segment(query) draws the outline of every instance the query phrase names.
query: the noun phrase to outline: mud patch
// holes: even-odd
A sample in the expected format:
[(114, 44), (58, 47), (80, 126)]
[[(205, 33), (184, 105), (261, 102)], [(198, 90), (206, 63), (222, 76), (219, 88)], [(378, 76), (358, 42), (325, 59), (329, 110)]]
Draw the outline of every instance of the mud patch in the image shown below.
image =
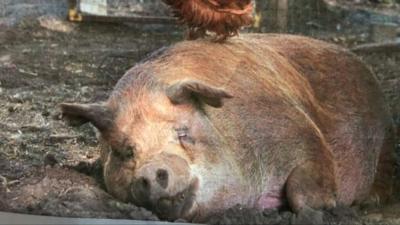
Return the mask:
[(102, 189), (94, 179), (70, 169), (58, 167), (52, 168), (48, 166), (44, 168), (38, 169), (29, 177), (14, 187), (17, 191), (11, 193), (6, 196), (7, 202), (9, 202), (13, 212), (41, 215), (69, 217), (96, 218), (120, 218), (146, 220), (159, 220), (152, 213), (142, 208), (116, 201)]
[[(275, 210), (266, 210), (262, 211), (255, 209), (249, 209), (243, 208), (239, 205), (235, 207), (230, 209), (223, 213), (215, 215), (208, 220), (207, 224), (219, 225), (226, 224), (226, 225), (231, 224), (252, 224), (261, 225), (265, 224), (270, 225), (283, 225), (292, 224), (296, 215), (286, 209), (281, 211)], [(356, 225), (369, 224), (367, 223), (363, 223), (363, 219), (359, 216), (360, 211), (356, 209), (347, 207), (342, 207), (340, 206), (332, 210), (327, 211), (323, 211), (323, 220), (325, 225), (332, 225), (349, 224)]]
[(215, 215), (210, 218), (207, 223), (215, 225), (230, 224), (258, 224), (256, 225), (266, 224), (270, 225), (275, 224), (279, 225), (280, 224), (290, 224), (291, 217), (295, 215), (289, 211), (281, 212), (277, 210), (268, 210), (262, 211), (255, 209), (251, 209), (243, 208), (239, 205), (230, 209), (225, 212)]

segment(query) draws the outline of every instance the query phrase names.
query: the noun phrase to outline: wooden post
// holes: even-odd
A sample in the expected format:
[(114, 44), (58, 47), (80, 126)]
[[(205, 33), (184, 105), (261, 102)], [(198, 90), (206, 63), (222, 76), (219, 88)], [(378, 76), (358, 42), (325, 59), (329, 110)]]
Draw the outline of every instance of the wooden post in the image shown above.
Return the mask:
[(68, 19), (75, 22), (82, 21), (82, 17), (79, 12), (78, 1), (79, 0), (69, 0), (68, 2), (69, 4)]
[(277, 31), (280, 32), (286, 32), (288, 29), (288, 17), (289, 3), (288, 1), (290, 0), (278, 0), (277, 11)]
[(288, 20), (289, 4), (289, 0), (257, 0), (256, 28), (263, 32), (286, 32), (288, 29)]
[(69, 0), (69, 20), (75, 22), (98, 22), (117, 23), (130, 22), (134, 23), (157, 24), (173, 24), (177, 22), (177, 19), (173, 17), (159, 16), (116, 16), (108, 15), (107, 8), (107, 0)]
[(105, 16), (108, 15), (107, 4), (107, 0), (80, 0), (80, 10), (85, 13), (95, 15), (101, 16)]

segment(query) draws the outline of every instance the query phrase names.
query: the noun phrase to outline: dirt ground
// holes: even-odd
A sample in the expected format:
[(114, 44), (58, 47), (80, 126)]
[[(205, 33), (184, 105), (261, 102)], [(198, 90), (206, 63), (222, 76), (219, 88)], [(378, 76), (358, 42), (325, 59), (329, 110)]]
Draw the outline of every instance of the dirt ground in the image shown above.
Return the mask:
[[(0, 188), (0, 209), (8, 211), (61, 216), (149, 219), (158, 219), (147, 211), (115, 201), (105, 193), (94, 179), (66, 167), (83, 162), (92, 163), (98, 158), (97, 145), (94, 129), (89, 125), (76, 128), (71, 128), (61, 121), (57, 105), (62, 102), (91, 102), (105, 100), (111, 89), (124, 72), (147, 54), (180, 38), (181, 34), (152, 32), (130, 26), (77, 25), (66, 23), (55, 24), (45, 23), (45, 28), (36, 21), (27, 21), (15, 28), (0, 29)], [(80, 164), (79, 170), (92, 174), (97, 172)], [(49, 30), (55, 28), (63, 27), (62, 32)]]
[[(105, 100), (116, 82), (123, 74), (129, 68), (152, 51), (180, 40), (182, 36), (181, 31), (173, 26), (169, 29), (153, 27), (138, 27), (127, 25), (81, 24), (80, 25), (61, 22), (56, 26), (51, 26), (51, 22), (26, 21), (15, 28), (0, 28), (0, 210), (45, 215), (81, 217), (122, 218), (145, 220), (158, 220), (156, 216), (144, 209), (116, 201), (104, 191), (101, 181), (101, 169), (95, 162), (98, 157), (96, 135), (92, 126), (86, 125), (76, 128), (69, 127), (61, 119), (57, 104), (64, 102), (92, 102)], [(357, 208), (339, 208), (326, 213), (324, 219), (329, 224), (400, 224), (400, 206), (395, 195), (393, 204), (383, 207), (363, 209)], [(399, 102), (400, 78), (400, 52), (389, 54), (367, 54), (362, 57), (377, 73), (389, 103), (393, 108), (394, 118), (399, 122), (396, 106)], [(245, 209), (238, 206), (221, 215), (217, 215), (209, 220), (210, 224), (288, 224), (293, 214), (287, 211), (260, 211)], [(323, 38), (329, 41), (345, 40), (333, 35)]]

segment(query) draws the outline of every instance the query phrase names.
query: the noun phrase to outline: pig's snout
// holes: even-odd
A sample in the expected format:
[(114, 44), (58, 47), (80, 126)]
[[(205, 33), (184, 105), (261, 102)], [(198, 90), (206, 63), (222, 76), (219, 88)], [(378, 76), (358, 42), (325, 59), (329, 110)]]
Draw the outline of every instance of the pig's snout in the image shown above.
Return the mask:
[(155, 212), (160, 218), (165, 219), (172, 220), (184, 217), (187, 212), (192, 208), (198, 184), (197, 178), (191, 178), (188, 164), (184, 160), (177, 156), (168, 156), (147, 164), (138, 169), (131, 184), (131, 190), (132, 202), (137, 205), (142, 206)]
[(155, 174), (155, 179), (152, 179), (148, 177), (152, 177), (153, 174), (151, 174), (145, 175), (139, 178), (138, 182), (135, 183), (135, 188), (140, 189), (149, 190), (153, 185), (153, 187), (158, 186), (164, 189), (166, 189), (168, 186), (169, 178), (168, 171), (164, 169), (158, 169)]
[(169, 182), (170, 176), (170, 169), (161, 168), (160, 166), (156, 165), (149, 165), (139, 170), (131, 185), (131, 189), (133, 201), (138, 204), (149, 207), (152, 203), (154, 201), (162, 196), (167, 195), (167, 190)]

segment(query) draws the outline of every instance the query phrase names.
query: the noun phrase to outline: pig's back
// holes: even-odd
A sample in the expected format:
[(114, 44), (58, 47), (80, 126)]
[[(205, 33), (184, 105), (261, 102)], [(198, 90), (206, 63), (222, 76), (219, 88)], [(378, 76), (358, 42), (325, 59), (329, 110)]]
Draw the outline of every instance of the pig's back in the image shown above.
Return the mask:
[(312, 89), (313, 94), (320, 108), (313, 117), (329, 145), (334, 155), (337, 167), (338, 195), (341, 200), (349, 204), (354, 200), (365, 198), (368, 194), (372, 185), (377, 168), (380, 153), (383, 149), (394, 137), (390, 130), (392, 125), (386, 104), (374, 74), (353, 54), (336, 46), (307, 38), (290, 36), (284, 37), (275, 36), (268, 40), (269, 44), (274, 45), (274, 49), (287, 58), (300, 74), (306, 78)]

